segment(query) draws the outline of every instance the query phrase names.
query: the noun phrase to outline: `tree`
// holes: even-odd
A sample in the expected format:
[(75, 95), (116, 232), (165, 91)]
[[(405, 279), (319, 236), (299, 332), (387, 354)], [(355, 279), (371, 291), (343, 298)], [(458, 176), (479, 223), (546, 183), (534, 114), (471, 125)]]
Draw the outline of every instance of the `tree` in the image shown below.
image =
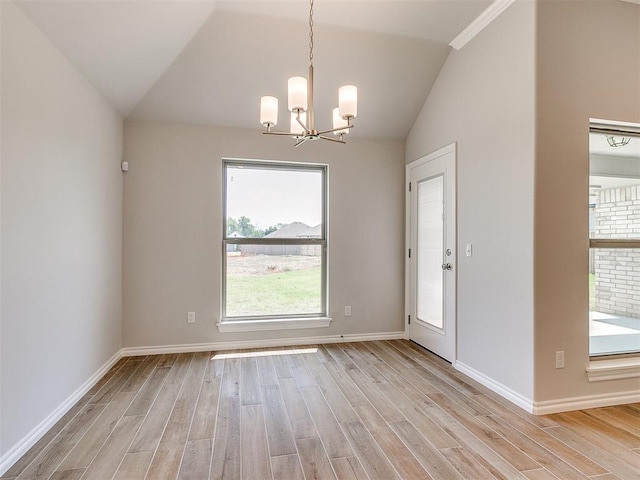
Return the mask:
[(238, 227), (238, 232), (244, 237), (253, 237), (255, 233), (255, 226), (251, 224), (251, 219), (245, 216), (241, 216), (237, 221)]
[(231, 235), (233, 233), (238, 231), (238, 223), (235, 219), (231, 218), (227, 218), (227, 235)]
[(280, 229), (283, 225), (284, 224), (278, 223), (277, 225), (273, 225), (268, 227), (264, 230), (264, 236), (268, 235)]

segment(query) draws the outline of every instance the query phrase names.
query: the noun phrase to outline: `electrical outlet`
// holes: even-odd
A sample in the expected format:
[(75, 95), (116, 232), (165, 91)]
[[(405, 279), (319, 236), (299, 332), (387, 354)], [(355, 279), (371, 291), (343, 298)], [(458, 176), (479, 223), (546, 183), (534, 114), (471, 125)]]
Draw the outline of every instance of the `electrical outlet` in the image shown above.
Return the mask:
[(347, 317), (351, 316), (351, 306), (345, 306), (345, 310), (344, 315)]
[(195, 323), (196, 319), (196, 315), (195, 312), (188, 312), (187, 319), (187, 323)]
[(555, 355), (556, 363), (556, 369), (561, 369), (565, 367), (565, 352), (563, 351), (557, 351)]

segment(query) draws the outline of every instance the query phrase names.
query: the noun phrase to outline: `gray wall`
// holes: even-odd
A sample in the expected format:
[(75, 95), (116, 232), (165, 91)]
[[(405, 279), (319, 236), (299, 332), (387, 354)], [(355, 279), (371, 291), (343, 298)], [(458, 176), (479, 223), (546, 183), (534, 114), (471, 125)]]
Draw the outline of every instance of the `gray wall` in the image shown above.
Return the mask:
[[(534, 122), (534, 39), (535, 6), (533, 2), (517, 2), (461, 50), (451, 52), (407, 140), (406, 162), (411, 162), (449, 143), (458, 142), (458, 360), (526, 399), (533, 399), (533, 214)], [(473, 243), (473, 257), (464, 257), (465, 243)]]
[[(541, 401), (590, 395), (609, 395), (638, 389), (638, 379), (588, 383), (584, 368), (588, 361), (588, 210), (586, 204), (589, 180), (589, 117), (640, 123), (640, 6), (614, 0), (586, 0), (581, 2), (539, 1), (537, 20), (537, 57), (535, 237), (535, 384), (536, 400)], [(555, 370), (555, 352), (559, 350), (565, 350), (566, 368)]]
[(0, 2), (2, 11), (1, 202), (1, 322), (2, 332), (0, 355), (2, 387), (0, 434), (0, 458), (50, 414), (121, 348), (121, 268), (122, 180), (119, 165), (122, 146), (122, 120), (94, 89), (11, 2)]
[[(125, 123), (125, 159), (131, 163), (124, 181), (124, 345), (128, 347), (172, 345), (260, 339), (403, 331), (404, 185), (404, 142), (349, 139), (347, 146), (320, 141), (294, 149), (290, 139), (267, 137), (257, 131), (178, 124), (133, 121)], [(329, 165), (329, 313), (335, 319), (329, 328), (237, 334), (219, 333), (215, 325), (220, 316), (222, 212), (222, 157), (325, 163)], [(186, 324), (187, 311), (196, 311), (196, 324)], [(344, 318), (344, 305), (352, 305), (353, 316)]]

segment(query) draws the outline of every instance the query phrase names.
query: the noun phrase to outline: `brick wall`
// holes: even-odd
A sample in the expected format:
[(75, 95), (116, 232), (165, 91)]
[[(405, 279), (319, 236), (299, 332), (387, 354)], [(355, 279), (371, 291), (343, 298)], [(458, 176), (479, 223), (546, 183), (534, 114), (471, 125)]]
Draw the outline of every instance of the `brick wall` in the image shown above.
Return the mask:
[[(594, 258), (596, 279), (595, 292), (595, 309), (599, 312), (629, 317), (640, 317), (640, 249), (596, 249)], [(601, 190), (596, 198), (594, 238), (640, 238), (640, 185)]]

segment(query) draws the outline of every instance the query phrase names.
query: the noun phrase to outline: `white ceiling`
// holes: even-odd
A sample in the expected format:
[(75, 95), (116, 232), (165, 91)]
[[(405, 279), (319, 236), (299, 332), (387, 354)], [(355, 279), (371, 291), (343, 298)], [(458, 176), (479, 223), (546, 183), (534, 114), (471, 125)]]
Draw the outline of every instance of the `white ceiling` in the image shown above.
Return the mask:
[[(615, 147), (610, 146), (607, 140), (607, 135), (599, 133), (589, 133), (589, 149), (591, 155), (597, 155), (607, 157), (621, 157), (634, 158), (640, 161), (640, 136), (630, 135), (628, 136), (629, 140), (628, 144), (623, 146)], [(618, 135), (616, 138), (620, 138)]]
[[(292, 75), (308, 75), (308, 2), (302, 0), (16, 0), (21, 9), (125, 117), (260, 129), (258, 118), (259, 100), (262, 95), (274, 95), (280, 98), (280, 126), (287, 130), (286, 107), (286, 81)], [(317, 128), (330, 127), (330, 111), (337, 103), (337, 89), (341, 84), (354, 83), (359, 89), (359, 113), (352, 135), (391, 138), (405, 138), (450, 50), (449, 43), (490, 4), (491, 0), (316, 0), (314, 11), (314, 47), (316, 122)]]

